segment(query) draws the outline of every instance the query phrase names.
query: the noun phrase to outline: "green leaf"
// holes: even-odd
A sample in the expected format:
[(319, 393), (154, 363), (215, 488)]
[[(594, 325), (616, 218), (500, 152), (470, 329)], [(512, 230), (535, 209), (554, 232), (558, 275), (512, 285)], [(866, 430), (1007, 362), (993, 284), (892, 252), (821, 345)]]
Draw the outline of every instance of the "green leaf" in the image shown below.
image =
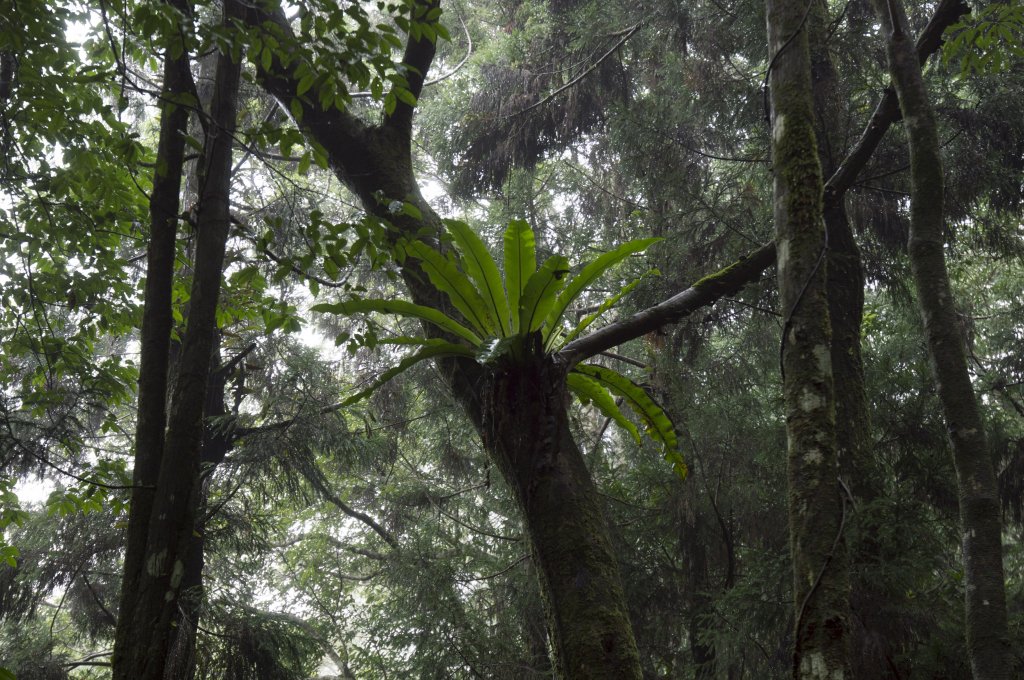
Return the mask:
[(296, 95), (301, 96), (310, 89), (314, 83), (316, 78), (315, 74), (311, 73), (308, 73), (301, 78), (297, 86)]
[(633, 437), (638, 445), (641, 440), (640, 433), (632, 421), (625, 417), (608, 390), (595, 380), (577, 372), (571, 372), (567, 377), (567, 384), (571, 391), (585, 404), (592, 404), (603, 415), (613, 420)]
[(462, 265), (466, 273), (473, 281), (490, 308), (491, 316), (498, 321), (498, 330), (502, 336), (511, 334), (512, 330), (508, 303), (502, 281), (500, 270), (481, 238), (464, 222), (446, 219), (445, 223), (462, 255)]
[(630, 255), (641, 252), (662, 239), (658, 238), (650, 238), (627, 241), (614, 250), (603, 254), (588, 264), (574, 277), (570, 280), (559, 294), (556, 301), (547, 318), (549, 333), (549, 338), (558, 335), (552, 331), (560, 326), (561, 320), (566, 310), (578, 297), (583, 291), (607, 271)]
[(646, 431), (651, 438), (662, 444), (665, 459), (671, 463), (676, 473), (683, 479), (687, 473), (687, 468), (678, 446), (678, 438), (672, 421), (664, 411), (644, 389), (616, 371), (593, 364), (579, 364), (572, 371), (593, 379), (613, 394), (623, 397), (633, 410), (644, 422)]
[(531, 275), (524, 288), (519, 307), (519, 330), (523, 335), (540, 329), (555, 302), (557, 293), (565, 283), (565, 276), (570, 272), (568, 260), (559, 254), (547, 259), (538, 271)]
[(424, 347), (405, 358), (397, 365), (384, 372), (368, 387), (342, 401), (342, 406), (348, 406), (367, 397), (381, 386), (418, 363), (431, 358), (442, 356), (461, 356), (473, 358), (474, 350), (468, 347), (440, 340), (423, 338)]
[(4, 667), (0, 667), (0, 680), (16, 680), (16, 677), (13, 672)]
[[(628, 284), (612, 296), (606, 299), (599, 307), (596, 311), (584, 317), (571, 332), (566, 335), (563, 342), (569, 342), (578, 336), (597, 319), (610, 309), (633, 290), (645, 276), (658, 274), (657, 270), (653, 269)], [(554, 337), (549, 345), (554, 346)], [(554, 330), (550, 334), (555, 335)]]
[(520, 300), (523, 294), (524, 286), (536, 269), (535, 241), (533, 232), (528, 223), (522, 220), (513, 220), (509, 224), (504, 235), (504, 255), (505, 281), (507, 293), (508, 305), (513, 314), (512, 320), (513, 324), (512, 332), (519, 332), (519, 318), (514, 312), (520, 308)]
[(398, 99), (410, 106), (415, 107), (417, 103), (417, 99), (413, 93), (404, 88), (395, 88), (395, 93)]
[(475, 347), (481, 343), (481, 338), (471, 330), (437, 310), (402, 300), (359, 299), (334, 303), (326, 303), (315, 305), (310, 309), (315, 312), (348, 315), (359, 313), (372, 313), (395, 314), (407, 317), (416, 318), (433, 324), (441, 329), (466, 340)]
[(488, 306), (469, 278), (455, 266), (454, 262), (423, 242), (416, 241), (407, 244), (407, 252), (421, 260), (421, 265), (435, 287), (446, 294), (456, 308), (481, 336), (496, 334), (496, 325), (489, 312)]

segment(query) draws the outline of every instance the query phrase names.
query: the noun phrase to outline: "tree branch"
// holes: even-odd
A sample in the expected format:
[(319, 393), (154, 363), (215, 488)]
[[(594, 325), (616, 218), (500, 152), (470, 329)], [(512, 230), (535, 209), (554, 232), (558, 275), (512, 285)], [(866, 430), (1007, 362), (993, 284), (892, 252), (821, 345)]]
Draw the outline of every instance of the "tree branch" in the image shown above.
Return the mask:
[(347, 504), (324, 484), (318, 480), (308, 477), (309, 481), (320, 494), (329, 502), (335, 506), (348, 516), (364, 523), (376, 533), (393, 549), (398, 549), (399, 545), (397, 538), (371, 517), (367, 514), (355, 509)]
[(667, 324), (676, 322), (699, 308), (712, 304), (721, 298), (733, 294), (745, 285), (758, 279), (764, 270), (775, 262), (775, 243), (769, 243), (729, 266), (700, 280), (687, 289), (656, 305), (633, 315), (629, 318), (609, 325), (584, 337), (567, 344), (557, 353), (557, 359), (567, 370), (578, 363), (626, 342), (658, 329)]
[[(408, 86), (408, 90), (417, 100), (421, 95), (426, 76), (436, 52), (436, 41), (421, 35), (417, 38), (409, 38), (402, 61)], [(392, 113), (385, 117), (385, 126), (395, 129), (411, 139), (411, 130), (414, 106), (398, 98), (396, 107)], [(433, 29), (438, 25), (438, 18), (427, 20), (415, 17), (420, 11), (424, 19), (430, 11), (440, 7), (440, 0), (419, 0), (412, 4), (411, 26), (421, 22)]]
[(576, 85), (597, 68), (617, 51), (627, 40), (641, 28), (643, 22), (639, 22), (633, 26), (613, 35), (623, 35), (620, 39), (604, 54), (577, 76), (567, 83), (556, 89), (535, 103), (507, 116), (512, 117), (524, 114), (548, 103), (558, 95)]
[[(891, 125), (902, 118), (895, 90), (890, 84), (886, 89), (880, 101), (857, 142), (825, 184), (824, 199), (826, 209), (841, 202), (845, 193), (854, 183)], [(918, 38), (915, 46), (921, 65), (942, 45), (944, 31), (970, 10), (963, 0), (942, 0), (931, 19)]]

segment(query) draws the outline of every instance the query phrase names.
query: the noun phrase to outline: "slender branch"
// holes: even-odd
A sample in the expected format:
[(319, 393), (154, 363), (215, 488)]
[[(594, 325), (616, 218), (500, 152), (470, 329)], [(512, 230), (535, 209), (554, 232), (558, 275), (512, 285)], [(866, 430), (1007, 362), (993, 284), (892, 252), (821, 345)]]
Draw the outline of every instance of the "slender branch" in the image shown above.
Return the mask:
[(545, 105), (561, 93), (576, 85), (597, 68), (610, 57), (633, 35), (642, 27), (643, 22), (639, 22), (633, 26), (621, 32), (622, 37), (604, 54), (577, 76), (564, 85), (556, 89), (535, 103), (516, 112), (507, 115), (506, 118), (518, 116)]
[[(410, 36), (402, 61), (408, 86), (406, 89), (418, 100), (426, 80), (426, 75), (436, 53), (436, 41), (421, 35), (415, 39)], [(411, 138), (412, 119), (415, 106), (398, 98), (394, 111), (385, 117), (384, 126), (400, 131), (404, 136)], [(411, 4), (413, 15), (421, 9), (427, 13), (439, 7), (439, 0), (418, 0)], [(438, 17), (425, 23), (432, 28), (438, 24)], [(421, 21), (412, 15), (409, 20), (414, 24)]]
[(490, 580), (507, 573), (520, 564), (531, 557), (528, 553), (521, 556), (504, 568), (491, 574), (482, 576), (466, 578), (460, 578), (456, 577), (455, 580), (460, 583), (478, 582), (479, 581)]
[(641, 361), (619, 354), (608, 351), (604, 351), (600, 353), (603, 356), (617, 360), (639, 368), (648, 368), (647, 364)]
[(271, 545), (272, 548), (283, 549), (305, 540), (319, 539), (324, 541), (336, 549), (363, 556), (376, 561), (385, 561), (389, 558), (383, 554), (378, 552), (346, 545), (343, 541), (325, 533), (316, 532), (312, 533), (301, 534), (283, 541)]
[(348, 516), (364, 523), (376, 533), (393, 549), (398, 549), (399, 545), (396, 537), (370, 516), (350, 506), (333, 492), (321, 481), (312, 478), (308, 478), (310, 482), (319, 493), (329, 502), (335, 506)]
[[(423, 87), (433, 86), (446, 80), (457, 74), (468, 62), (473, 53), (473, 45), (472, 36), (461, 13), (459, 19), (463, 29), (467, 42), (466, 53), (458, 63), (447, 72), (441, 75), (428, 79), (423, 83)], [(368, 91), (351, 92), (348, 96), (352, 99), (362, 99), (373, 98), (376, 96), (372, 92)]]

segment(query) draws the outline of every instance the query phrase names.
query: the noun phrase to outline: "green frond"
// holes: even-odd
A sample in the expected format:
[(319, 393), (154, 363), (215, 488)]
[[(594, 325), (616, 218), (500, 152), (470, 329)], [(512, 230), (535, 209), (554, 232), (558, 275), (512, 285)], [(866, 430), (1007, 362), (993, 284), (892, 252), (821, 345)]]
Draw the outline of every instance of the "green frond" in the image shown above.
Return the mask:
[(585, 404), (592, 404), (603, 415), (611, 419), (630, 434), (638, 445), (641, 440), (640, 433), (632, 421), (625, 417), (609, 391), (594, 379), (580, 373), (571, 372), (567, 377), (567, 383), (570, 390)]
[(540, 268), (531, 275), (524, 288), (519, 304), (519, 333), (526, 334), (539, 330), (555, 302), (557, 293), (565, 283), (565, 276), (569, 271), (568, 259), (559, 255), (554, 255), (546, 260)]
[[(632, 240), (622, 244), (614, 250), (605, 253), (583, 267), (579, 273), (569, 281), (559, 295), (547, 318), (548, 326), (551, 330), (559, 327), (562, 317), (567, 309), (579, 296), (584, 290), (612, 267), (631, 255), (642, 252), (662, 238), (649, 238)], [(557, 335), (552, 333), (552, 338)]]
[(454, 306), (473, 327), (480, 336), (497, 335), (496, 321), (491, 317), (489, 306), (467, 276), (456, 267), (455, 263), (428, 245), (419, 241), (408, 243), (406, 247), (408, 253), (419, 259), (432, 284), (439, 290), (446, 294)]
[(509, 309), (512, 311), (513, 334), (520, 331), (519, 318), (516, 312), (520, 307), (520, 302), (526, 283), (536, 270), (535, 240), (533, 232), (528, 223), (522, 220), (512, 220), (504, 235), (504, 257), (505, 281)]
[[(642, 276), (629, 283), (612, 296), (605, 299), (596, 311), (584, 317), (564, 338), (563, 344), (571, 341), (577, 337), (595, 321), (619, 302), (624, 297), (634, 290), (637, 287), (644, 277), (653, 274), (658, 274), (657, 270), (653, 269), (647, 272)], [(548, 345), (554, 347), (554, 341)]]
[(316, 312), (343, 315), (351, 315), (357, 313), (373, 313), (392, 314), (419, 319), (431, 323), (439, 328), (463, 339), (475, 346), (481, 344), (481, 337), (474, 332), (436, 309), (419, 305), (402, 300), (359, 299), (333, 303), (326, 303), (314, 305), (311, 310)]
[(462, 263), (464, 271), (474, 282), (485, 301), (489, 306), (491, 315), (497, 322), (499, 333), (503, 336), (511, 334), (512, 326), (509, 307), (499, 268), (481, 238), (464, 222), (453, 220), (445, 220), (446, 225), (462, 255)]
[(678, 445), (678, 439), (673, 423), (665, 412), (644, 389), (618, 372), (601, 366), (590, 364), (579, 364), (572, 370), (596, 381), (611, 393), (623, 397), (633, 410), (644, 422), (648, 435), (662, 444), (665, 459), (671, 463), (676, 473), (683, 479), (687, 473), (687, 468)]

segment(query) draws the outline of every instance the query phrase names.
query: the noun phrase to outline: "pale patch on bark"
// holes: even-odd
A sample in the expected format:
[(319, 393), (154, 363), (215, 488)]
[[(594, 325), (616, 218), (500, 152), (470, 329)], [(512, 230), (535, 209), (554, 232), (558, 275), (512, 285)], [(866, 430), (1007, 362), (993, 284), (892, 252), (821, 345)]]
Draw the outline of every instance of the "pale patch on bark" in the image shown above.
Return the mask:
[(151, 576), (157, 576), (162, 572), (163, 564), (166, 559), (167, 553), (166, 549), (150, 555), (146, 565), (147, 573)]
[(172, 588), (177, 589), (182, 579), (184, 570), (184, 566), (182, 560), (175, 560), (170, 582)]
[(818, 369), (822, 374), (831, 373), (831, 355), (830, 348), (826, 345), (822, 344), (816, 346), (813, 350), (813, 355), (817, 362)]
[(780, 141), (784, 133), (785, 121), (785, 114), (778, 114), (773, 123), (773, 137), (776, 142)]
[(807, 412), (816, 410), (824, 406), (824, 401), (820, 395), (809, 387), (805, 387), (802, 392), (800, 398), (800, 407), (802, 411)]
[(801, 677), (808, 678), (814, 678), (824, 680), (844, 680), (844, 673), (842, 667), (834, 669), (830, 672), (824, 655), (820, 653), (810, 653), (801, 660)]
[(804, 457), (805, 462), (809, 464), (819, 464), (824, 461), (824, 457), (821, 451), (815, 448), (810, 448), (807, 452)]

